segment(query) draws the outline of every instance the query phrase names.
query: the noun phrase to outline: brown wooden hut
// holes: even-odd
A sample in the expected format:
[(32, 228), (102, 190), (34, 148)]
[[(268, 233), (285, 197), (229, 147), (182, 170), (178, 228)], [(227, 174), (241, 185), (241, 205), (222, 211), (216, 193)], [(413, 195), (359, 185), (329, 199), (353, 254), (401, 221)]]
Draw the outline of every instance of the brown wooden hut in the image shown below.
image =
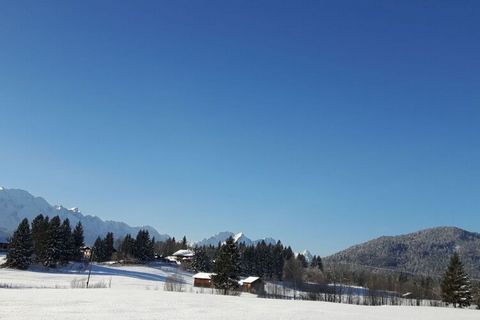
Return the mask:
[(210, 273), (207, 273), (201, 272), (199, 273), (198, 273), (193, 276), (194, 282), (194, 286), (197, 287), (202, 287), (209, 288), (212, 286), (211, 277), (214, 274)]
[(259, 277), (250, 276), (250, 277), (240, 281), (240, 283), (242, 291), (256, 294), (262, 292), (264, 288), (264, 284), (261, 278)]

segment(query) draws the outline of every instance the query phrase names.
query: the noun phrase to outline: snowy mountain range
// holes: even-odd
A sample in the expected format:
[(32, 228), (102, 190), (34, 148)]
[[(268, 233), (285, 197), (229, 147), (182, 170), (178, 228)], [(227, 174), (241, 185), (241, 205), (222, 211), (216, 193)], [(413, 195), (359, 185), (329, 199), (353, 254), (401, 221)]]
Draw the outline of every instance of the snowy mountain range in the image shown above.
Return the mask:
[(145, 229), (158, 240), (164, 240), (168, 238), (168, 235), (158, 233), (156, 229), (150, 226), (144, 226), (132, 227), (123, 222), (113, 221), (105, 221), (96, 216), (86, 215), (82, 214), (77, 208), (67, 209), (60, 205), (52, 206), (44, 199), (40, 197), (35, 197), (25, 190), (17, 189), (7, 189), (0, 186), (0, 237), (11, 235), (23, 218), (27, 218), (30, 222), (39, 214), (51, 217), (58, 215), (63, 220), (68, 217), (73, 227), (79, 220), (82, 224), (84, 228), (85, 243), (92, 244), (98, 236), (103, 236), (108, 232), (113, 232), (116, 238), (122, 237), (129, 233), (135, 236), (140, 229)]
[(255, 245), (263, 240), (267, 244), (275, 244), (276, 240), (272, 238), (267, 238), (252, 240), (246, 236), (241, 232), (236, 234), (232, 232), (226, 231), (225, 232), (221, 232), (211, 237), (207, 238), (195, 243), (194, 245), (199, 246), (216, 246), (220, 243), (225, 242), (229, 237), (233, 237), (236, 243), (242, 243), (248, 246)]

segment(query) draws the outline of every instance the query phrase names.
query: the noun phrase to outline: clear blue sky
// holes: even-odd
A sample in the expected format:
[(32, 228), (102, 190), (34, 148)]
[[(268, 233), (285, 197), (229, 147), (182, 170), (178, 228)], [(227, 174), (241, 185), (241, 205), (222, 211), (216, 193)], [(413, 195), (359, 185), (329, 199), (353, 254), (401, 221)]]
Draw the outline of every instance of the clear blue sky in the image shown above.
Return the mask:
[(223, 230), (242, 231), (252, 238), (271, 236), (298, 249), (308, 248), (321, 256), (374, 237), (402, 233), (439, 225), (453, 225), (480, 232), (480, 2), (474, 1), (129, 1), (1, 1), (0, 7), (0, 186), (25, 189), (52, 202), (79, 207), (85, 213), (135, 224), (150, 224), (162, 232), (197, 240)]

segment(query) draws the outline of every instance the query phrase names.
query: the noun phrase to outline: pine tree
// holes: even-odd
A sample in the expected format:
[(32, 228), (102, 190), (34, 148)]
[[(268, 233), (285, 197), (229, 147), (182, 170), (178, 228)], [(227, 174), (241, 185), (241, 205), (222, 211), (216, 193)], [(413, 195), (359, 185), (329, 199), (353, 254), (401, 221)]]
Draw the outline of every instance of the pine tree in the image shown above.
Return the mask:
[(135, 249), (135, 239), (132, 238), (130, 234), (127, 234), (124, 238), (121, 244), (119, 249), (123, 259), (128, 260), (132, 259), (134, 257)]
[(463, 264), (460, 259), (458, 254), (456, 252), (451, 258), (448, 268), (446, 272), (443, 277), (441, 285), (442, 293), (442, 300), (448, 304), (453, 304), (454, 307), (465, 307), (470, 306), (472, 299), (471, 290), (471, 286), (469, 278), (467, 274), (465, 273)]
[(214, 269), (215, 275), (212, 276), (212, 281), (215, 288), (223, 290), (223, 293), (226, 294), (232, 290), (238, 289), (239, 285), (238, 283), (240, 271), (240, 258), (237, 246), (232, 237), (230, 237), (226, 240), (225, 244), (220, 247), (218, 254), (215, 260)]
[(135, 240), (134, 254), (135, 258), (142, 262), (150, 261), (154, 259), (154, 251), (153, 244), (150, 238), (150, 236), (148, 230), (139, 230), (139, 231)]
[(275, 246), (274, 246), (272, 250), (273, 262), (273, 277), (271, 278), (278, 280), (282, 280), (284, 263), (284, 258), (282, 253), (284, 249), (283, 246), (279, 240)]
[(105, 249), (105, 261), (107, 261), (111, 260), (115, 249), (114, 248), (114, 240), (113, 233), (109, 232), (108, 232), (105, 237), (104, 241)]
[(473, 302), (476, 306), (477, 309), (480, 309), (480, 283), (477, 283), (474, 289)]
[(33, 252), (33, 244), (28, 220), (26, 218), (22, 220), (14, 233), (8, 248), (6, 259), (6, 264), (8, 267), (20, 269), (24, 270), (28, 268), (31, 263), (31, 260)]
[(60, 255), (59, 260), (61, 264), (65, 264), (69, 262), (72, 258), (73, 254), (73, 238), (69, 219), (67, 217), (63, 222), (60, 229), (61, 236), (62, 240), (62, 244), (60, 248)]
[(84, 245), (84, 240), (83, 227), (80, 221), (79, 221), (75, 227), (72, 234), (73, 242), (73, 246), (72, 259), (75, 261), (81, 261), (83, 257), (81, 250), (81, 249)]
[(49, 223), (49, 218), (44, 216), (40, 213), (32, 222), (32, 226), (31, 230), (34, 249), (34, 261), (39, 263), (43, 263), (46, 253), (47, 239), (48, 241), (47, 231)]
[(196, 248), (195, 249), (195, 254), (191, 265), (191, 269), (195, 272), (210, 272), (211, 270), (211, 263), (209, 258), (206, 253), (205, 249), (202, 247), (198, 247)]
[(310, 267), (318, 269), (322, 271), (323, 271), (323, 263), (321, 258), (322, 257), (314, 255), (316, 256), (313, 256), (310, 266)]
[(255, 261), (255, 247), (251, 246), (246, 246), (240, 250), (241, 252), (241, 260), (240, 258), (241, 264), (240, 263), (241, 269), (241, 274), (246, 276), (253, 275), (255, 266), (254, 267)]
[(296, 258), (301, 264), (303, 268), (309, 267), (308, 266), (308, 264), (304, 255), (302, 254), (298, 254)]
[(50, 267), (55, 267), (60, 260), (63, 248), (63, 243), (64, 239), (62, 235), (61, 225), (59, 216), (54, 216), (50, 221), (47, 230), (47, 240), (45, 253), (45, 257), (43, 262), (45, 266)]
[(94, 243), (92, 250), (93, 258), (94, 261), (101, 262), (106, 261), (106, 249), (105, 240), (98, 236), (95, 242)]
[(185, 235), (182, 239), (181, 245), (181, 249), (186, 249), (188, 248), (187, 244), (187, 240)]

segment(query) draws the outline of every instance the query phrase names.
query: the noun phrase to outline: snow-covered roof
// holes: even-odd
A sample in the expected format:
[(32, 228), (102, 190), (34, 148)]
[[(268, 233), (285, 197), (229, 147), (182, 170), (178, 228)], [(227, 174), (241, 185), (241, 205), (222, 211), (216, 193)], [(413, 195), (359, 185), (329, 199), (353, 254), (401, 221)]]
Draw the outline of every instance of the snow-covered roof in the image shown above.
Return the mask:
[(215, 273), (209, 273), (201, 272), (196, 274), (192, 277), (195, 279), (203, 279), (210, 280), (212, 275), (215, 275)]
[(179, 250), (174, 253), (173, 252), (173, 256), (191, 257), (192, 257), (196, 254), (191, 250), (181, 249), (183, 250)]
[(260, 277), (250, 276), (245, 279), (240, 281), (241, 284), (245, 283), (250, 284), (260, 279)]

